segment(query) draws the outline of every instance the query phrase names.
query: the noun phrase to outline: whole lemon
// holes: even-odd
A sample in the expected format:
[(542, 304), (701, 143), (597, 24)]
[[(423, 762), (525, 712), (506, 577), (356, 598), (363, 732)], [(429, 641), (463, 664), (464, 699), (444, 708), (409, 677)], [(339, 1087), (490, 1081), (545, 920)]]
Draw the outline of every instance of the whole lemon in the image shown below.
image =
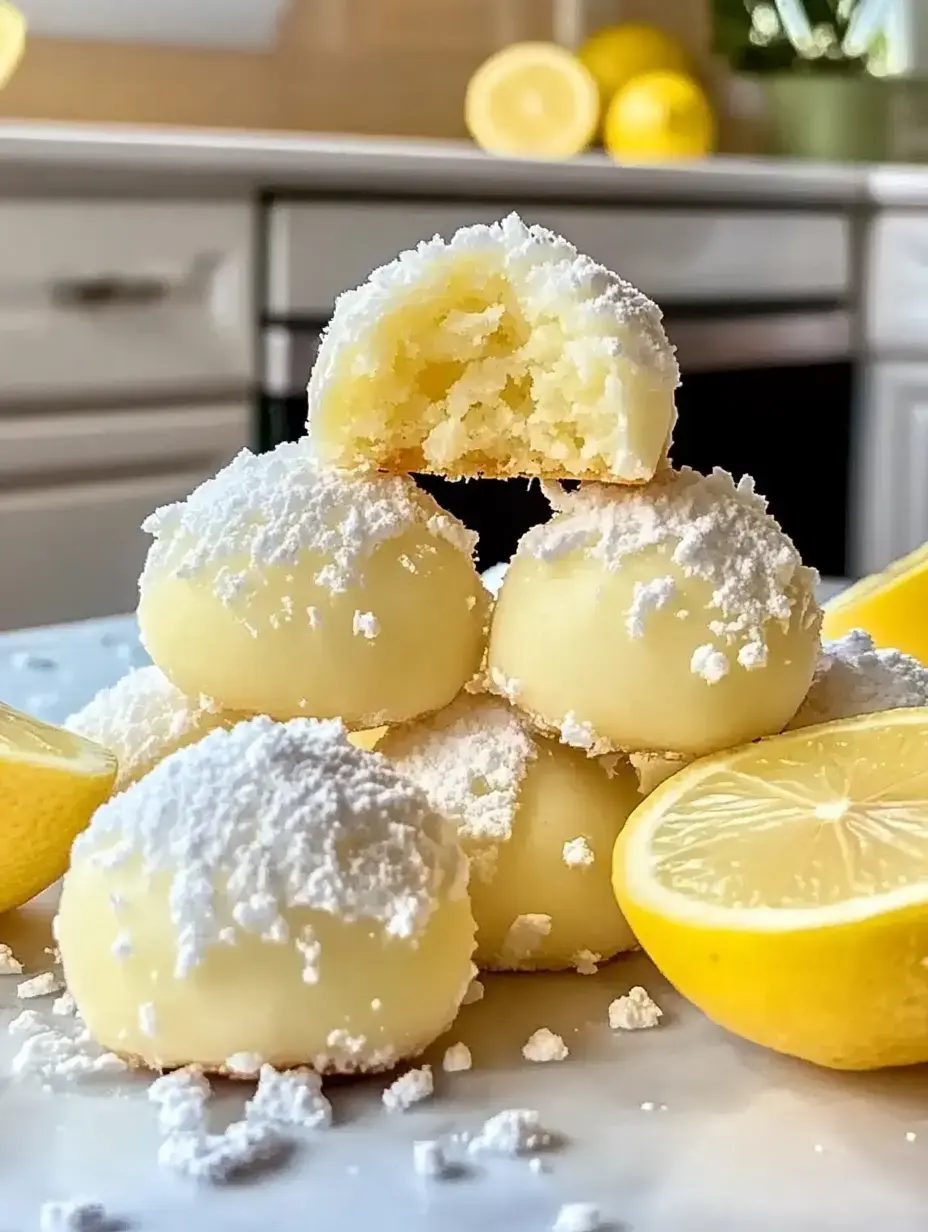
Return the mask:
[(644, 24), (624, 24), (604, 28), (591, 35), (578, 51), (578, 57), (592, 75), (599, 89), (603, 107), (607, 105), (615, 94), (633, 78), (645, 73), (663, 70), (685, 72), (691, 68), (690, 58), (685, 48), (670, 35), (658, 28)]
[(630, 161), (670, 161), (703, 157), (711, 153), (715, 143), (716, 123), (710, 100), (698, 82), (686, 73), (662, 71), (643, 74), (634, 78), (615, 95), (606, 113), (603, 136), (606, 149), (615, 159)]

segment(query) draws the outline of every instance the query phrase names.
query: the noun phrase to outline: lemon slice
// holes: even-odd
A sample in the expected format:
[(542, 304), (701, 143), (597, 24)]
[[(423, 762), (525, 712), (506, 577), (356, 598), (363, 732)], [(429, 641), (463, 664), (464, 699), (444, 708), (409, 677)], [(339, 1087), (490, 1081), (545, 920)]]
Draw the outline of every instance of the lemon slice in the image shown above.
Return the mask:
[(882, 572), (868, 577), (833, 598), (825, 607), (823, 637), (836, 640), (856, 628), (863, 628), (869, 633), (878, 647), (899, 649), (917, 658), (928, 666), (928, 592), (928, 543), (914, 552), (893, 563)]
[(465, 120), (474, 141), (486, 151), (500, 155), (563, 159), (580, 152), (589, 144), (597, 128), (599, 116), (599, 95), (595, 79), (572, 53), (552, 43), (518, 43), (510, 46), (487, 59), (472, 76), (466, 93)]
[(667, 978), (710, 1018), (741, 1036), (777, 1050), (835, 1068), (866, 1069), (928, 1061), (928, 708), (869, 715), (790, 733), (698, 761), (664, 783), (633, 813), (616, 845), (613, 873), (618, 902), (642, 945)]
[(66, 869), (73, 838), (86, 827), (95, 809), (109, 796), (117, 774), (116, 757), (101, 747), (74, 734), (37, 721), (0, 703), (0, 912), (19, 906), (53, 883)]
[(14, 72), (24, 52), (26, 39), (26, 21), (18, 9), (4, 0), (0, 0), (0, 90), (4, 87)]
[(604, 122), (603, 138), (606, 149), (615, 159), (635, 162), (684, 160), (704, 157), (712, 152), (715, 140), (715, 119), (710, 101), (699, 83), (683, 72), (658, 71), (636, 76), (616, 94), (609, 106)]

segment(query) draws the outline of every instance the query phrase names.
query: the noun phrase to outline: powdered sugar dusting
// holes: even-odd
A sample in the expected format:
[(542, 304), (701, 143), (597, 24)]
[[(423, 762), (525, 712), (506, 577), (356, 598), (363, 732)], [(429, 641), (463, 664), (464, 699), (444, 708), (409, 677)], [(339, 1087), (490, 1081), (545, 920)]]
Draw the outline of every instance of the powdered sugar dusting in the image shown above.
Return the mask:
[(537, 1063), (546, 1063), (564, 1061), (569, 1055), (569, 1050), (562, 1037), (556, 1034), (546, 1027), (542, 1027), (535, 1031), (523, 1046), (522, 1051), (523, 1056), (526, 1060)]
[(160, 508), (146, 519), (142, 528), (155, 537), (140, 586), (153, 568), (166, 568), (175, 577), (194, 577), (203, 569), (220, 567), (217, 589), (223, 602), (234, 603), (237, 596), (261, 581), (246, 575), (230, 596), (221, 586), (222, 567), (244, 559), (252, 571), (293, 563), (304, 554), (316, 559), (314, 582), (335, 593), (344, 591), (363, 574), (363, 564), (380, 543), (395, 538), (415, 525), (426, 526), (431, 534), (471, 553), (477, 539), (406, 476), (349, 474), (319, 465), (305, 442), (283, 443), (272, 451), (256, 455), (245, 449), (225, 468), (197, 488), (186, 500)]
[(0, 976), (5, 975), (18, 975), (22, 973), (23, 969), (23, 965), (14, 955), (9, 945), (4, 944), (0, 944)]
[(574, 711), (570, 711), (564, 718), (560, 726), (560, 738), (564, 744), (590, 752), (595, 748), (597, 741), (596, 735), (589, 722), (578, 720)]
[(96, 1201), (81, 1199), (45, 1202), (40, 1209), (39, 1224), (40, 1232), (104, 1232), (114, 1226), (109, 1219), (105, 1207)]
[(471, 1154), (497, 1154), (507, 1156), (521, 1156), (554, 1146), (555, 1136), (543, 1126), (539, 1112), (533, 1109), (506, 1109), (487, 1120), (479, 1131), (469, 1142), (468, 1149)]
[(451, 705), (434, 717), (390, 731), (377, 747), (405, 774), (424, 790), (435, 810), (454, 821), (462, 835), (477, 841), (501, 842), (510, 838), (521, 785), (528, 765), (537, 755), (535, 744), (519, 715), (502, 701), (491, 696), (462, 693)]
[(532, 958), (551, 931), (552, 919), (550, 915), (537, 913), (528, 913), (517, 916), (510, 927), (504, 940), (500, 957), (503, 962), (515, 967)]
[(595, 856), (586, 838), (582, 836), (566, 841), (563, 847), (563, 861), (568, 867), (575, 868), (590, 867), (595, 861)]
[(430, 1098), (434, 1090), (433, 1072), (428, 1064), (420, 1068), (409, 1070), (383, 1091), (382, 1102), (389, 1112), (404, 1112), (417, 1103)]
[(700, 676), (709, 684), (716, 684), (727, 675), (730, 669), (729, 661), (726, 655), (711, 644), (704, 644), (697, 648), (693, 653), (690, 666), (693, 673)]
[(448, 1047), (443, 1055), (442, 1067), (444, 1071), (449, 1073), (466, 1071), (472, 1069), (472, 1054), (467, 1045), (461, 1041)]
[(636, 582), (632, 602), (626, 617), (626, 627), (630, 637), (639, 638), (644, 637), (647, 614), (661, 610), (668, 605), (674, 594), (676, 587), (673, 577), (664, 577), (645, 582)]
[(559, 515), (529, 531), (520, 541), (519, 552), (553, 560), (578, 551), (597, 561), (607, 570), (617, 571), (630, 556), (654, 547), (664, 550), (686, 576), (702, 579), (711, 587), (710, 605), (722, 618), (715, 627), (719, 635), (746, 637), (760, 648), (766, 645), (765, 629), (769, 622), (788, 623), (797, 599), (803, 604), (802, 619), (816, 621), (819, 612), (813, 596), (816, 572), (802, 565), (798, 550), (767, 511), (765, 501), (754, 492), (753, 481), (746, 477), (736, 485), (729, 473), (716, 469), (707, 477), (687, 468), (664, 471), (647, 487), (587, 484), (572, 492), (545, 486)]
[(789, 727), (794, 728), (898, 708), (928, 706), (928, 669), (914, 658), (894, 649), (876, 649), (871, 636), (862, 630), (855, 630), (835, 641), (824, 640), (810, 691)]
[(175, 931), (175, 974), (181, 979), (197, 966), (208, 946), (220, 945), (220, 895), (241, 928), (283, 945), (288, 938), (283, 909), (308, 906), (350, 920), (367, 919), (378, 923), (390, 937), (413, 938), (424, 928), (441, 894), (465, 894), (467, 867), (450, 825), (432, 811), (422, 793), (383, 758), (351, 745), (340, 722), (298, 719), (282, 724), (261, 716), (228, 730), (217, 730), (159, 764), (149, 775), (99, 808), (89, 827), (75, 842), (71, 862), (90, 861), (106, 869), (138, 858), (146, 874), (169, 873), (171, 913)]
[(609, 1025), (614, 1030), (633, 1030), (648, 1029), (657, 1026), (664, 1013), (642, 986), (634, 986), (627, 994), (613, 1001), (608, 1008)]

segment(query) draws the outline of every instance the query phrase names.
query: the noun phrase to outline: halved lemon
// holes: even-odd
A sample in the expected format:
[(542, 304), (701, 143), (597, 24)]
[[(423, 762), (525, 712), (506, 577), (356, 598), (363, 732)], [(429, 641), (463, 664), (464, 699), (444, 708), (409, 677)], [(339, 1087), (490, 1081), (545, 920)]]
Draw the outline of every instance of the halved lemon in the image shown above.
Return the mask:
[(21, 905), (56, 881), (66, 869), (73, 839), (86, 827), (97, 807), (109, 797), (117, 772), (116, 758), (104, 748), (66, 731), (37, 721), (0, 703), (0, 912)]
[(23, 16), (16, 7), (5, 0), (0, 0), (0, 90), (4, 87), (21, 60), (25, 47), (27, 26)]
[(491, 56), (477, 69), (468, 85), (465, 103), (466, 125), (475, 142), (484, 150), (498, 155), (544, 158), (565, 158), (584, 150), (594, 136), (599, 121), (599, 92), (591, 74), (572, 53), (554, 43), (516, 43)]
[(793, 732), (697, 761), (665, 782), (633, 813), (616, 845), (613, 874), (617, 899), (643, 948), (678, 990), (716, 1022), (743, 1037), (776, 1050), (833, 1068), (864, 1069), (928, 1062), (928, 709), (910, 709), (870, 715)]
[(865, 578), (828, 602), (824, 610), (823, 636), (835, 640), (856, 628), (863, 628), (871, 635), (878, 647), (901, 649), (928, 666), (928, 543), (895, 562), (879, 573)]

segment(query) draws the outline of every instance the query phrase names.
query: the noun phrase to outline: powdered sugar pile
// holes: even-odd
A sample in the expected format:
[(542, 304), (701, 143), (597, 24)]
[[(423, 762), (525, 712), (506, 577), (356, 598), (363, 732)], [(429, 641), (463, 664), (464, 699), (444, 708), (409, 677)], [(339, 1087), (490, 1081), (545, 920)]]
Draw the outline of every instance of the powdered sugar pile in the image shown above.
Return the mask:
[(0, 976), (22, 974), (23, 970), (23, 964), (17, 959), (8, 945), (4, 944), (0, 944)]
[(39, 1218), (40, 1232), (106, 1232), (107, 1227), (113, 1227), (102, 1204), (84, 1199), (47, 1202), (42, 1205)]
[(545, 1063), (563, 1061), (569, 1056), (569, 1050), (562, 1037), (554, 1033), (548, 1027), (541, 1027), (533, 1033), (522, 1048), (522, 1055), (526, 1060), (537, 1063)]
[(479, 1132), (469, 1141), (468, 1150), (473, 1154), (496, 1154), (510, 1156), (520, 1156), (551, 1147), (555, 1144), (555, 1136), (543, 1126), (539, 1112), (531, 1109), (506, 1109), (487, 1120)]
[(894, 649), (876, 649), (870, 635), (862, 630), (854, 630), (836, 641), (824, 641), (810, 691), (790, 725), (794, 728), (893, 709), (928, 706), (928, 669), (914, 658)]
[(48, 971), (39, 974), (17, 985), (16, 993), (19, 999), (32, 999), (56, 994), (64, 988), (64, 984), (61, 978), (53, 972)]
[(635, 986), (625, 995), (613, 1001), (608, 1008), (609, 1025), (614, 1030), (633, 1030), (648, 1029), (657, 1026), (664, 1013), (642, 986)]
[(449, 707), (430, 719), (390, 732), (379, 747), (402, 772), (423, 788), (434, 809), (454, 821), (461, 836), (480, 842), (498, 842), (510, 839), (520, 788), (527, 766), (537, 755), (535, 743), (517, 713), (491, 696), (462, 694)]
[(209, 699), (190, 700), (178, 690), (156, 666), (146, 666), (131, 671), (111, 687), (103, 689), (81, 710), (70, 716), (65, 722), (66, 728), (109, 749), (116, 755), (119, 768), (114, 790), (119, 791), (142, 771), (170, 750), (185, 743), (196, 735), (224, 721), (220, 707)]
[(450, 1073), (466, 1071), (472, 1069), (472, 1054), (467, 1045), (461, 1041), (448, 1047), (444, 1054), (442, 1065), (444, 1071)]
[(597, 738), (590, 724), (585, 721), (580, 723), (574, 711), (570, 711), (564, 718), (560, 726), (560, 740), (566, 745), (589, 752), (593, 751), (597, 743)]
[(552, 1232), (598, 1232), (603, 1226), (599, 1209), (595, 1204), (583, 1202), (566, 1204), (560, 1208)]
[(599, 968), (598, 964), (602, 961), (602, 954), (586, 949), (581, 949), (574, 954), (572, 959), (574, 968), (578, 974), (587, 976), (598, 974)]
[(417, 1103), (430, 1098), (434, 1091), (434, 1080), (430, 1065), (425, 1065), (420, 1068), (407, 1071), (384, 1090), (382, 1097), (383, 1105), (391, 1112), (404, 1112)]
[[(707, 477), (685, 467), (678, 472), (664, 471), (646, 488), (618, 485), (585, 484), (570, 494), (557, 485), (545, 484), (545, 491), (559, 515), (531, 529), (520, 541), (519, 551), (543, 559), (556, 559), (580, 551), (610, 571), (617, 571), (630, 556), (652, 548), (661, 549), (687, 577), (699, 578), (711, 587), (710, 605), (721, 617), (709, 626), (719, 639), (735, 636), (759, 648), (742, 666), (759, 666), (766, 641), (766, 627), (771, 620), (786, 625), (797, 602), (803, 605), (802, 620), (817, 620), (818, 610), (812, 593), (818, 575), (802, 564), (798, 551), (767, 511), (766, 502), (755, 493), (752, 479), (745, 477), (736, 485), (728, 473), (717, 468)], [(670, 600), (667, 578), (660, 578), (661, 605)]]
[(563, 847), (563, 861), (568, 867), (575, 868), (590, 867), (595, 861), (595, 856), (586, 838), (582, 836), (566, 841)]
[(259, 716), (228, 730), (217, 730), (159, 764), (149, 775), (98, 809), (88, 830), (75, 842), (71, 862), (89, 861), (107, 869), (137, 858), (146, 874), (168, 873), (176, 947), (175, 974), (181, 979), (199, 964), (207, 947), (223, 943), (221, 905), (228, 907), (237, 927), (273, 942), (286, 943), (290, 932), (283, 910), (307, 906), (351, 921), (364, 918), (378, 923), (390, 937), (413, 938), (425, 927), (440, 895), (461, 896), (466, 892), (467, 867), (450, 825), (433, 813), (422, 793), (380, 756), (359, 750), (348, 741), (340, 722), (297, 719), (283, 724)]
[(646, 618), (649, 613), (662, 610), (673, 597), (676, 587), (673, 577), (655, 578), (648, 582), (636, 582), (632, 602), (626, 617), (626, 629), (631, 638), (642, 638), (645, 633)]
[(48, 1082), (59, 1080), (67, 1082), (97, 1075), (118, 1075), (128, 1071), (128, 1064), (114, 1053), (103, 1051), (92, 1039), (89, 1031), (80, 1019), (68, 1019), (53, 1028), (35, 1011), (23, 1010), (9, 1025), (8, 1030), (11, 1035), (25, 1037), (23, 1043), (11, 1062), (11, 1074), (18, 1078), (33, 1077)]
[(143, 529), (155, 537), (140, 583), (143, 589), (150, 570), (167, 568), (174, 577), (191, 577), (208, 568), (217, 568), (217, 594), (227, 604), (261, 580), (249, 577), (250, 571), (294, 563), (304, 553), (318, 560), (315, 583), (337, 594), (358, 581), (364, 562), (378, 545), (418, 525), (427, 526), (430, 534), (471, 555), (477, 537), (444, 511), (407, 476), (355, 475), (320, 466), (305, 442), (283, 443), (272, 451), (256, 455), (245, 449), (217, 475), (200, 485), (186, 500), (159, 508), (143, 522)]

